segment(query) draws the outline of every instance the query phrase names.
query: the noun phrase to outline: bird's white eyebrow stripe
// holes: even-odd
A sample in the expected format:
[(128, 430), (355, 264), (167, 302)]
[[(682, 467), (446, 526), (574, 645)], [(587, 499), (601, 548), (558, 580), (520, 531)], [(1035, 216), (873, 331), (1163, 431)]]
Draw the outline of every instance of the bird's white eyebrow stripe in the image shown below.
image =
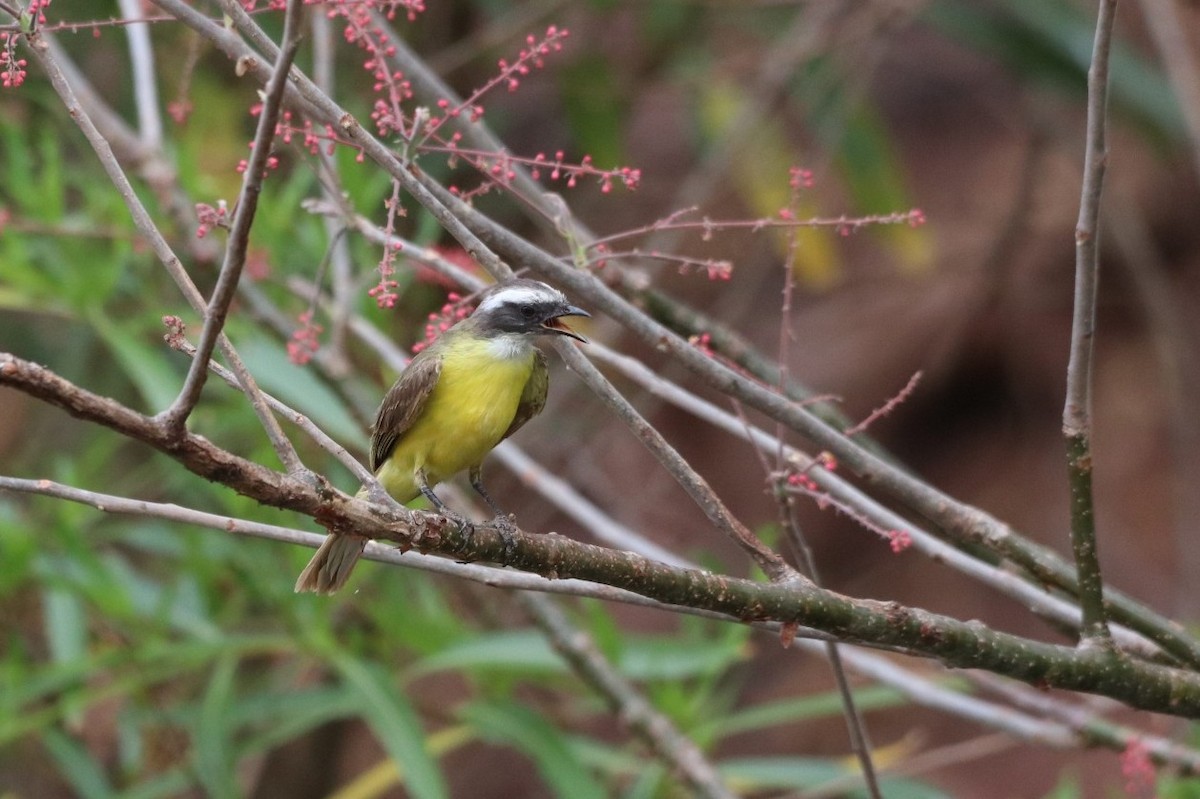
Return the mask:
[(543, 283), (544, 289), (538, 289), (521, 286), (503, 289), (487, 297), (478, 307), (477, 311), (487, 312), (505, 304), (535, 303), (548, 301), (561, 301), (562, 297), (557, 291)]

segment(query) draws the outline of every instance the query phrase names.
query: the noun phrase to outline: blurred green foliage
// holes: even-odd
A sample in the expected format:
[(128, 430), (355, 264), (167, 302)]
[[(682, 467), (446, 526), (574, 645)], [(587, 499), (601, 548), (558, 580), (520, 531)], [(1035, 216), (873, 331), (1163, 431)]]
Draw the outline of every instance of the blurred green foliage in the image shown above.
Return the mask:
[[(681, 796), (677, 780), (628, 736), (598, 732), (609, 711), (571, 674), (546, 641), (491, 588), (484, 603), (471, 588), (415, 572), (362, 564), (351, 590), (331, 599), (291, 593), (309, 551), (138, 517), (115, 517), (57, 500), (0, 494), (0, 795), (10, 779), (17, 794), (150, 799), (200, 792), (217, 797), (243, 796), (248, 765), (321, 729), (353, 721), (363, 724), (396, 768), (354, 795), (375, 795), (402, 781), (409, 794), (423, 799), (450, 795), (444, 756), (467, 743), (486, 742), (530, 763), (549, 796)], [(18, 92), (0, 94), (0, 206), (9, 218), (0, 241), (0, 341), (22, 357), (48, 364), (70, 380), (151, 414), (170, 404), (187, 364), (161, 342), (164, 313), (197, 321), (131, 226), (125, 207), (46, 86), (34, 78)], [(653, 703), (709, 752), (768, 730), (840, 716), (838, 697), (821, 693), (747, 707), (738, 702), (752, 648), (748, 629), (683, 617), (664, 632), (631, 635), (600, 602), (577, 603), (573, 615), (626, 676), (642, 685)], [(10, 395), (0, 396), (26, 416), (22, 433), (3, 453), (3, 472), (311, 530), (312, 521), (263, 508), (182, 471), (165, 457)], [(1002, 61), (1022, 77), (1080, 93), (1089, 13), (1070, 4), (1011, 0), (982, 9), (963, 2), (936, 2), (921, 21)], [(861, 212), (903, 210), (911, 203), (885, 121), (866, 95), (846, 92), (829, 58), (807, 64), (794, 90)], [(168, 142), (183, 190), (199, 203), (237, 194), (236, 164), (248, 140), (250, 92), (208, 53), (190, 79), (189, 95), (199, 111)], [(327, 243), (322, 221), (299, 211), (301, 200), (318, 194), (318, 181), (302, 159), (285, 153), (285, 167), (268, 181), (251, 244), (270, 269), (259, 285), (291, 315), (305, 308), (284, 285), (291, 275), (311, 279)], [(263, 387), (302, 411), (342, 443), (361, 451), (366, 437), (346, 396), (378, 396), (377, 376), (355, 377), (349, 389), (287, 361), (284, 340), (241, 311), (232, 316), (228, 331)], [(631, 73), (582, 41), (581, 54), (555, 74), (570, 146), (607, 166), (633, 159), (623, 138), (631, 112)], [(790, 10), (705, 11), (696, 4), (655, 1), (638, 10), (646, 61), (653, 69), (708, 74), (710, 41), (731, 25), (747, 41), (776, 34)], [(805, 790), (853, 772), (844, 760), (763, 755), (716, 760), (733, 786), (749, 794)], [(275, 458), (242, 396), (212, 380), (192, 423), (196, 430), (250, 458), (273, 465)], [(1126, 48), (1119, 51), (1114, 96), (1157, 137), (1176, 138), (1180, 126), (1161, 76)], [(359, 209), (379, 209), (390, 187), (386, 177), (337, 152), (345, 189)], [(694, 87), (708, 101), (692, 142), (701, 147), (736, 115), (736, 89), (712, 82)], [(788, 199), (762, 175), (743, 171), (736, 187), (752, 214), (770, 215)], [(155, 30), (167, 88), (177, 85), (187, 35), (160, 24)], [(767, 126), (756, 140), (766, 150), (754, 164), (785, 167), (795, 156), (791, 130)], [(900, 263), (924, 263), (931, 257), (923, 233), (901, 230), (886, 234)], [(120, 33), (105, 28), (97, 41), (81, 42), (75, 55), (92, 60), (121, 58)], [(392, 322), (390, 334), (410, 342), (437, 301), (433, 295)], [(804, 257), (828, 259), (802, 273), (816, 284), (837, 278), (836, 250), (814, 241)], [(301, 443), (305, 463), (349, 490), (350, 480), (326, 452)], [(904, 704), (890, 689), (866, 688), (857, 697), (866, 712)], [(887, 780), (888, 797), (935, 797), (943, 794), (914, 780)], [(356, 237), (351, 243), (356, 263), (372, 264), (379, 253)], [(502, 3), (461, 3), (463, 14), (503, 14)], [(185, 252), (194, 233), (163, 223), (177, 248)], [(197, 264), (193, 274), (206, 290), (216, 274), (214, 264)], [(408, 221), (431, 243), (437, 235), (427, 216)], [(586, 11), (602, 19), (622, 4), (596, 1)], [(1195, 797), (1195, 789), (1174, 782), (1162, 796)], [(83, 734), (97, 728), (113, 731), (101, 745)], [(82, 13), (77, 5), (58, 0), (52, 13)], [(370, 107), (365, 91), (349, 103), (359, 114)], [(141, 198), (165, 221), (152, 193), (139, 187)], [(360, 59), (350, 51), (339, 64), (351, 73)], [(492, 53), (482, 52), (478, 74), (491, 69)], [(709, 39), (689, 34), (703, 20)]]

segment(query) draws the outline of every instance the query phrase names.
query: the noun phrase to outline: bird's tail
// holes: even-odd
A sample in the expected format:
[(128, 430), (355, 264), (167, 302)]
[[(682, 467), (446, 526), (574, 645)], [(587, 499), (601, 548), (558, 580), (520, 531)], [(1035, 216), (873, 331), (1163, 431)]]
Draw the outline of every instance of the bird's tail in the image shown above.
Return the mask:
[(298, 578), (294, 588), (295, 592), (314, 592), (320, 594), (332, 594), (344, 586), (364, 549), (367, 539), (357, 536), (341, 534), (329, 534)]

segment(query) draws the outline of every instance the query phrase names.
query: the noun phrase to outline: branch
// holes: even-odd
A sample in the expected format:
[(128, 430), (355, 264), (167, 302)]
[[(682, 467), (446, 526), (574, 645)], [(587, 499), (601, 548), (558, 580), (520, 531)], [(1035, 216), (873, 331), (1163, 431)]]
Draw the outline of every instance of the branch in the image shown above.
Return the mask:
[[(197, 352), (180, 393), (172, 405), (160, 416), (169, 429), (180, 432), (198, 401), (208, 373), (208, 365), (237, 288), (246, 259), (250, 229), (253, 222), (275, 134), (289, 71), (299, 47), (300, 0), (288, 0), (283, 32), (284, 44), (267, 84), (250, 157), (246, 167), (230, 230), (223, 264), (204, 316), (204, 327), (197, 345)], [(267, 432), (281, 460), (291, 473), (299, 473), (304, 467), (294, 449), (278, 428), (268, 426)], [(259, 395), (245, 383), (248, 396), (253, 402)]]
[[(1075, 571), (1051, 550), (1031, 542), (994, 517), (942, 493), (837, 432), (806, 409), (749, 380), (704, 355), (613, 292), (594, 275), (567, 266), (478, 212), (420, 173), (415, 173), (423, 191), (413, 195), (441, 221), (448, 215), (453, 221), (452, 235), (463, 243), (462, 228), (469, 229), (471, 246), (463, 245), (473, 257), (480, 246), (494, 259), (493, 248), (512, 261), (562, 285), (616, 319), (650, 345), (670, 355), (711, 386), (781, 422), (836, 455), (841, 463), (934, 523), (959, 546), (982, 546), (1012, 561), (1036, 579), (1071, 592), (1078, 591)], [(1106, 603), (1111, 616), (1155, 641), (1170, 653), (1194, 665), (1200, 665), (1200, 644), (1171, 621), (1117, 592), (1110, 591)], [(329, 116), (342, 110), (305, 79), (299, 78), (301, 100), (316, 112), (317, 121), (351, 128), (364, 153), (407, 187), (412, 172), (347, 115)], [(243, 43), (178, 0), (156, 1), (237, 59), (250, 50)], [(490, 272), (495, 261), (483, 264)]]
[(556, 579), (577, 578), (625, 589), (668, 604), (683, 605), (725, 614), (746, 621), (774, 621), (799, 624), (832, 633), (847, 642), (902, 649), (939, 659), (948, 666), (984, 669), (1037, 685), (1109, 696), (1136, 708), (1186, 717), (1200, 717), (1200, 675), (1159, 665), (1145, 663), (1099, 649), (1058, 646), (988, 629), (978, 622), (966, 622), (891, 602), (853, 599), (809, 585), (758, 582), (657, 563), (631, 553), (609, 550), (554, 535), (514, 534), (509, 542), (494, 526), (478, 525), (473, 536), (466, 536), (455, 521), (433, 514), (370, 504), (353, 499), (322, 482), (317, 487), (236, 456), (198, 435), (170, 436), (150, 418), (76, 386), (44, 368), (6, 353), (0, 353), (0, 385), (6, 385), (163, 452), (196, 474), (229, 487), (261, 504), (298, 511), (316, 519), (324, 526), (464, 560), (487, 560)]
[(140, 21), (142, 8), (139, 0), (119, 0), (121, 15), (125, 21), (133, 23), (125, 26), (125, 34), (128, 40), (131, 65), (130, 71), (134, 87), (135, 102), (137, 110), (140, 138), (147, 147), (157, 150), (162, 146), (162, 122), (158, 104), (155, 66), (149, 24)]
[(604, 656), (585, 632), (575, 627), (561, 610), (549, 599), (533, 594), (516, 594), (517, 600), (554, 647), (580, 677), (607, 700), (623, 723), (631, 727), (665, 763), (680, 774), (691, 790), (691, 795), (715, 799), (733, 799), (736, 795), (729, 790), (695, 743), (681, 733), (669, 719), (658, 711)]
[(1106, 623), (1102, 579), (1097, 551), (1092, 480), (1093, 461), (1091, 447), (1092, 361), (1094, 342), (1098, 272), (1099, 206), (1107, 160), (1106, 128), (1109, 53), (1117, 0), (1101, 0), (1095, 35), (1092, 62), (1088, 76), (1087, 134), (1079, 216), (1075, 232), (1076, 250), (1075, 296), (1065, 404), (1063, 414), (1063, 432), (1066, 442), (1070, 488), (1071, 538), (1076, 563), (1082, 616), (1081, 645), (1111, 645), (1111, 637)]
[[(678, 361), (707, 385), (763, 413), (837, 456), (838, 462), (933, 523), (956, 545), (968, 548), (981, 546), (1013, 562), (1039, 581), (1076, 594), (1078, 587), (1075, 571), (1054, 552), (1013, 531), (1010, 526), (983, 511), (943, 493), (827, 425), (804, 406), (796, 404), (710, 358), (623, 299), (591, 273), (572, 269), (429, 181), (430, 190), (449, 205), (481, 238), (509, 260), (569, 289), (576, 296), (586, 299), (593, 309), (607, 313), (648, 344)], [(1119, 592), (1110, 590), (1105, 597), (1108, 615), (1144, 635), (1187, 663), (1200, 666), (1200, 643), (1179, 625)]]
[[(819, 468), (810, 475), (832, 500), (858, 509), (880, 528), (910, 531), (917, 550), (1007, 595), (1060, 626), (1077, 630), (1081, 618), (1079, 608), (1007, 569), (946, 544), (917, 524), (891, 511), (834, 472)], [(746, 430), (735, 416), (660, 376), (640, 361), (593, 341), (584, 352), (590, 359), (612, 366), (650, 393), (735, 436), (749, 438), (761, 451), (772, 452), (776, 446), (774, 437), (757, 428)], [(513, 454), (512, 442), (505, 442), (495, 451), (501, 460), (515, 459), (514, 471), (552, 501), (569, 491), (575, 498), (559, 508), (589, 528), (598, 539), (620, 548), (628, 548), (668, 564), (685, 565), (684, 561), (646, 540), (631, 546), (630, 530), (597, 523), (595, 510), (566, 483), (546, 473), (527, 456)], [(350, 213), (328, 202), (312, 200), (306, 204), (306, 211), (339, 218), (374, 243), (385, 245), (400, 243), (408, 259), (430, 268), (471, 292), (483, 285), (476, 276), (421, 245), (398, 236), (387, 236), (379, 226), (359, 214)], [(395, 347), (361, 317), (350, 318), (357, 334), (395, 369), (399, 370), (407, 360), (401, 353), (397, 361)], [(1160, 656), (1160, 649), (1126, 627), (1117, 627), (1121, 648), (1148, 658)], [(787, 447), (784, 454), (789, 463), (803, 463), (811, 458), (795, 448)], [(298, 293), (307, 300), (312, 300), (314, 288), (310, 284)], [(526, 479), (536, 468), (542, 476)]]
[[(51, 40), (43, 33), (36, 31), (29, 35), (30, 49), (46, 73), (68, 112), (88, 141), (127, 207), (136, 228), (149, 242), (156, 255), (193, 309), (204, 314), (205, 306), (203, 298), (180, 261), (142, 203), (114, 155), (110, 146), (78, 99), (51, 51)], [(218, 340), (224, 355), (250, 398), (257, 416), (273, 442), (284, 438), (277, 421), (261, 399), (257, 386), (235, 349), (224, 335), (220, 333)]]
[[(871, 751), (871, 744), (864, 720), (855, 701), (845, 670), (838, 644), (834, 642), (825, 642), (824, 647), (840, 697), (852, 749), (859, 763), (861, 774), (869, 795), (873, 799), (881, 799), (882, 795)], [(815, 558), (799, 523), (793, 499), (779, 493), (777, 497), (779, 503), (783, 526), (809, 578), (818, 586), (822, 583), (817, 567)], [(783, 445), (781, 438), (778, 443), (781, 450)]]

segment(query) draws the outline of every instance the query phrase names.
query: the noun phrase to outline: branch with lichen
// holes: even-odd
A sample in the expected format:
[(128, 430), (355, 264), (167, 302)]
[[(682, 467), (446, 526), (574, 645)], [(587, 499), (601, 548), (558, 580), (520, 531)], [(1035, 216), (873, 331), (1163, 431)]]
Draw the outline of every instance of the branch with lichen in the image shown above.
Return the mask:
[(292, 510), (311, 517), (330, 530), (347, 531), (460, 560), (493, 562), (553, 579), (574, 578), (625, 589), (660, 602), (716, 612), (745, 621), (771, 621), (806, 626), (834, 634), (841, 640), (936, 658), (950, 667), (984, 669), (1036, 685), (1108, 696), (1136, 708), (1185, 717), (1200, 717), (1200, 674), (1140, 661), (1113, 652), (1052, 645), (892, 602), (855, 599), (794, 581), (765, 583), (657, 563), (634, 554), (577, 542), (560, 536), (515, 534), (510, 545), (496, 527), (479, 525), (472, 536), (464, 534), (457, 523), (440, 515), (372, 504), (346, 496), (322, 480), (314, 484), (239, 457), (194, 434), (172, 435), (162, 424), (111, 399), (95, 395), (44, 368), (7, 353), (0, 353), (0, 383), (167, 455), (188, 470), (266, 506)]

